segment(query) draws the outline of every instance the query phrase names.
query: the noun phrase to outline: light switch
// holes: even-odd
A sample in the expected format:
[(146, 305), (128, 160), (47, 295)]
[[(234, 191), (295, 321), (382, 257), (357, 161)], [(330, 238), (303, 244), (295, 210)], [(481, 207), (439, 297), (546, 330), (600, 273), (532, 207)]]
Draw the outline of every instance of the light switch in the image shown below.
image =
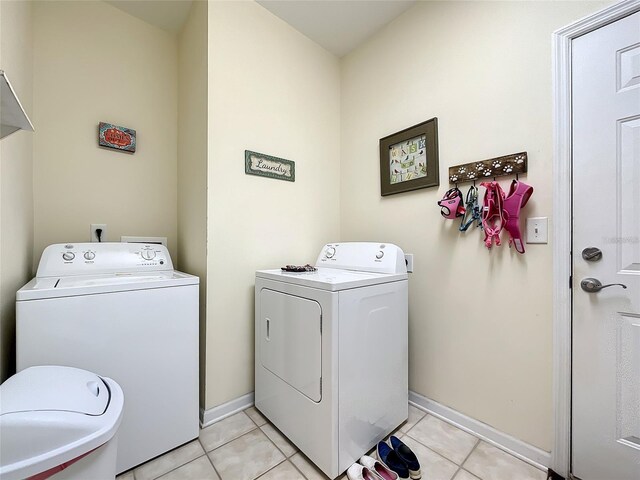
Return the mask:
[(526, 219), (526, 242), (530, 244), (548, 244), (548, 217), (532, 217)]

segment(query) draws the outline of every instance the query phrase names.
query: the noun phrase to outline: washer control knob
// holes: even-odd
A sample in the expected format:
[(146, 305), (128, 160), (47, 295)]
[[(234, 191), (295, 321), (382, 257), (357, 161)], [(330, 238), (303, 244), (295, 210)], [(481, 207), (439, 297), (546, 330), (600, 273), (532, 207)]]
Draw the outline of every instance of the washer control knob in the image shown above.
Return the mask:
[(84, 253), (84, 258), (89, 261), (93, 260), (95, 257), (95, 253), (91, 251), (88, 251)]
[(382, 251), (380, 251), (375, 255), (376, 259), (380, 259), (384, 256), (384, 252)]
[(67, 261), (71, 261), (75, 258), (75, 254), (71, 252), (64, 252), (62, 255), (63, 260)]
[(330, 247), (326, 250), (325, 254), (326, 258), (333, 258), (336, 252), (335, 248), (334, 247)]
[(142, 250), (141, 254), (143, 258), (147, 260), (151, 260), (155, 258), (156, 254), (155, 251), (148, 249), (144, 249), (146, 250)]

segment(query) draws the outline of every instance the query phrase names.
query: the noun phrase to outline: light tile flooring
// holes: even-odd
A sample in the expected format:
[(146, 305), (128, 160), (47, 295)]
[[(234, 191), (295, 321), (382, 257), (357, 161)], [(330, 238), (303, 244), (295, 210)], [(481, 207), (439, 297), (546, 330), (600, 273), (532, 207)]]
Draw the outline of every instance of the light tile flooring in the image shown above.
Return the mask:
[[(203, 429), (198, 439), (163, 455), (119, 476), (117, 480), (306, 480), (324, 480), (328, 479), (307, 458), (255, 409), (251, 407)], [(544, 472), (413, 406), (409, 406), (409, 419), (396, 433), (417, 455), (422, 466), (423, 480), (546, 480)], [(347, 479), (345, 474), (338, 479)]]

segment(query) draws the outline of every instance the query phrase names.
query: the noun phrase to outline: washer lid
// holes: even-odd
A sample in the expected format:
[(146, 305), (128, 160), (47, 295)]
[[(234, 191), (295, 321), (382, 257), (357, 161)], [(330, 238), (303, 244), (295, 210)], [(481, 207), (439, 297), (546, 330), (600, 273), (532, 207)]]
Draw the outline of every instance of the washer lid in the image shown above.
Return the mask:
[(149, 289), (195, 285), (199, 283), (199, 277), (172, 270), (164, 272), (135, 272), (94, 275), (84, 275), (53, 277), (34, 278), (16, 293), (16, 300), (18, 301), (65, 297)]
[(0, 386), (1, 397), (0, 410), (0, 415), (23, 412), (52, 411), (61, 411), (96, 416), (102, 415), (106, 411), (110, 396), (108, 388), (99, 376), (87, 371), (71, 367), (49, 366), (39, 366), (28, 368), (11, 377)]

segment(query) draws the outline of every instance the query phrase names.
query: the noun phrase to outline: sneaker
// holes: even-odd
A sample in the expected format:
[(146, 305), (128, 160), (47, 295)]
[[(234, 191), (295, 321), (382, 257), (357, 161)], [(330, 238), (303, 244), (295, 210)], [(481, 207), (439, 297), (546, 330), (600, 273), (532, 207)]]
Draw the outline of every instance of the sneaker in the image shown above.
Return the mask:
[(347, 471), (347, 476), (349, 480), (381, 480), (378, 476), (362, 465), (358, 463), (354, 463)]
[(369, 456), (365, 455), (359, 461), (359, 463), (378, 475), (382, 480), (398, 480), (398, 475), (393, 471), (389, 469), (383, 465), (377, 460)]
[(406, 480), (410, 478), (409, 474), (409, 470), (406, 464), (392, 448), (386, 442), (380, 441), (376, 448), (376, 455), (378, 459), (383, 465), (397, 474), (399, 479)]
[(421, 470), (419, 461), (413, 451), (405, 444), (395, 436), (390, 436), (390, 443), (393, 449), (407, 466), (409, 471), (409, 474), (412, 480), (417, 480), (421, 479)]

